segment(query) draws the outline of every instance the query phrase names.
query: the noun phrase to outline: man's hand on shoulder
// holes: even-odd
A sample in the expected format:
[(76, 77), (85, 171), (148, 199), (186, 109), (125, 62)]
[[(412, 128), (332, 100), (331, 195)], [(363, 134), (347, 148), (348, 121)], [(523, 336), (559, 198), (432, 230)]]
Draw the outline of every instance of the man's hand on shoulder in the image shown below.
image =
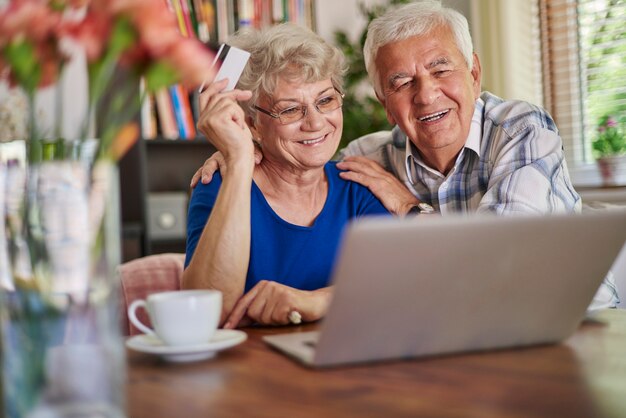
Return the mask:
[(406, 215), (411, 208), (420, 202), (393, 174), (388, 172), (379, 164), (365, 157), (358, 157), (347, 157), (342, 161), (337, 163), (337, 167), (342, 170), (347, 170), (340, 173), (340, 178), (358, 183), (368, 188), (392, 214), (402, 216)]
[[(223, 178), (227, 174), (225, 173), (226, 166), (224, 158), (221, 152), (217, 151), (210, 156), (204, 163), (194, 174), (191, 180), (190, 185), (191, 188), (195, 188), (198, 183), (206, 184), (210, 183), (215, 172), (219, 170)], [(254, 155), (255, 159), (255, 164), (259, 164), (263, 157), (260, 147), (256, 146)]]

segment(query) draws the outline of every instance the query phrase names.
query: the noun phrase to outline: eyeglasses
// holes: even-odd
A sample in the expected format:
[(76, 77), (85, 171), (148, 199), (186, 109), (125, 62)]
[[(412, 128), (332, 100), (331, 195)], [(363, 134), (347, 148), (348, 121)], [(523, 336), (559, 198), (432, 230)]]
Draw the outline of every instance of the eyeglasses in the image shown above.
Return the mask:
[[(300, 105), (291, 106), (276, 113), (267, 110), (254, 105), (253, 108), (275, 119), (279, 120), (280, 124), (284, 125), (294, 123), (303, 119), (307, 114), (308, 104), (298, 104)], [(315, 109), (321, 114), (325, 114), (342, 107), (344, 94), (336, 91), (328, 96), (325, 96), (317, 100), (314, 104)]]

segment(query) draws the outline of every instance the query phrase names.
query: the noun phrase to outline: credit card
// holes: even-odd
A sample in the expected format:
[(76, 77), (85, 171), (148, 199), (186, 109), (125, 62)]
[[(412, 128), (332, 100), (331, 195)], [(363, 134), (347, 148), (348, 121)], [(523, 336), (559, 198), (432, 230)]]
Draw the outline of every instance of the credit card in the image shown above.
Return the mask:
[[(213, 62), (212, 67), (219, 65), (218, 71), (214, 80), (216, 82), (228, 78), (228, 84), (224, 90), (225, 91), (229, 91), (234, 89), (245, 67), (250, 56), (250, 53), (241, 49), (224, 44), (222, 44), (219, 49)], [(199, 89), (200, 94), (204, 90), (208, 80), (205, 80)]]

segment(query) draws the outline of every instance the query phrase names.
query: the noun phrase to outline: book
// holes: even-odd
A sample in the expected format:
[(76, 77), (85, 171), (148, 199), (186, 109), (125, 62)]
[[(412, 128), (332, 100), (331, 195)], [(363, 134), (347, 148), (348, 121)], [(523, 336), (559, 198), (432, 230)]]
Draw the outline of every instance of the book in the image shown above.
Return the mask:
[(177, 85), (172, 85), (168, 89), (177, 128), (178, 128), (178, 137), (181, 139), (188, 139), (187, 132), (186, 120), (183, 114), (181, 102), (181, 98), (177, 89)]
[(187, 30), (180, 0), (167, 0), (171, 2), (170, 3), (175, 14), (178, 24), (180, 32), (183, 36), (188, 36)]
[(217, 26), (215, 4), (213, 0), (193, 0), (193, 6), (196, 16), (197, 24), (198, 38), (204, 43), (210, 43), (217, 44), (218, 40), (217, 33)]
[(273, 5), (272, 1), (262, 0), (254, 0), (255, 20), (255, 27), (260, 28), (271, 26), (273, 23)]
[(155, 111), (154, 98), (152, 94), (146, 93), (145, 88), (145, 82), (143, 78), (140, 81), (140, 94), (144, 96), (140, 112), (141, 134), (143, 139), (154, 139), (157, 135), (157, 121)]
[(272, 20), (275, 25), (284, 21), (284, 13), (283, 0), (272, 0)]
[(160, 131), (161, 129), (161, 136), (166, 139), (177, 139), (179, 136), (179, 132), (174, 113), (170, 96), (167, 88), (159, 89), (155, 94), (155, 99)]
[(238, 24), (239, 28), (248, 27), (256, 27), (255, 20), (255, 0), (237, 0), (238, 4)]
[(188, 0), (174, 0), (175, 1), (179, 1), (181, 9), (186, 35), (188, 37), (195, 37), (197, 36), (193, 27), (190, 8), (189, 5)]
[(188, 139), (194, 139), (196, 135), (195, 122), (198, 118), (194, 118), (190, 95), (188, 90), (184, 86), (180, 85), (177, 85), (177, 89), (181, 98), (181, 105), (186, 127)]
[(154, 105), (154, 96), (151, 94), (147, 94), (143, 101), (141, 105), (141, 137), (144, 139), (152, 139), (156, 138), (157, 134), (157, 124), (156, 111)]
[(218, 42), (222, 43), (226, 42), (229, 34), (228, 23), (228, 13), (227, 0), (217, 0), (216, 3), (217, 27), (218, 37)]
[(193, 35), (197, 38), (199, 37), (198, 30), (198, 17), (196, 12), (194, 8), (193, 0), (183, 0), (187, 5), (187, 10), (189, 14), (190, 22), (190, 27), (191, 25)]
[(228, 16), (227, 14), (228, 22), (228, 35), (234, 33), (238, 30), (239, 24), (238, 26), (239, 21), (238, 0), (227, 0), (227, 8)]
[(170, 87), (169, 90), (171, 96), (174, 114), (178, 128), (179, 137), (182, 139), (193, 139), (196, 134), (192, 112), (188, 93), (182, 85), (177, 84)]

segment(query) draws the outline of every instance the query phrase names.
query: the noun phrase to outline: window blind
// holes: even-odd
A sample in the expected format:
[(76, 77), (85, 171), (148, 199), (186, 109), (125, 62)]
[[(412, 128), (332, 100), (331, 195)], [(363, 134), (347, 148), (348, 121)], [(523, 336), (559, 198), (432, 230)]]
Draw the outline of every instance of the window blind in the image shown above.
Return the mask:
[(611, 115), (618, 119), (626, 120), (626, 0), (539, 0), (539, 7), (544, 96), (544, 104), (554, 118), (564, 140), (567, 159), (575, 164), (593, 161), (591, 146), (599, 119), (605, 115)]

